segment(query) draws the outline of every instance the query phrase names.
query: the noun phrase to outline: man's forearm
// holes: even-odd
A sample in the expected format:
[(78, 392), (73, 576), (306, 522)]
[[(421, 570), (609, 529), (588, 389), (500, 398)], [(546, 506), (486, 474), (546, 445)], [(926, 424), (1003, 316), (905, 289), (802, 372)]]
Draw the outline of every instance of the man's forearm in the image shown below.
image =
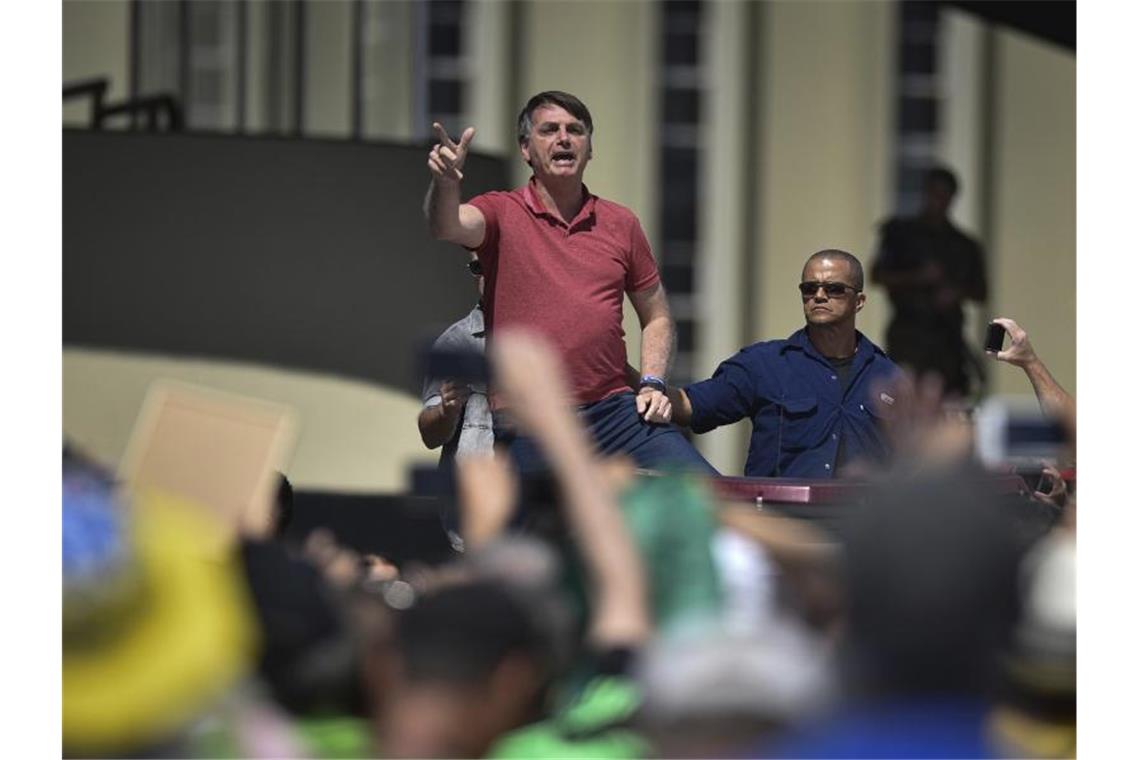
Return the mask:
[(668, 316), (659, 316), (643, 326), (642, 333), (641, 360), (641, 371), (643, 375), (653, 375), (664, 378), (668, 372), (672, 355), (675, 336), (675, 331), (672, 319)]
[(533, 430), (536, 439), (540, 441), (564, 491), (566, 517), (581, 550), (595, 596), (595, 608), (590, 633), (596, 645), (636, 645), (644, 642), (650, 631), (644, 572), (637, 550), (621, 515), (616, 496), (606, 483), (591, 452), (585, 432), (567, 409), (557, 407), (545, 413), (545, 420)]
[(454, 436), (458, 423), (458, 415), (451, 417), (444, 412), (443, 403), (422, 409), (417, 419), (418, 427), (425, 446), (430, 449), (434, 449), (446, 443)]
[(460, 192), (458, 182), (440, 181), (433, 179), (430, 184), (424, 202), (424, 212), (431, 236), (437, 239), (445, 239), (460, 226), (459, 210), (460, 206)]
[(678, 387), (669, 386), (667, 395), (671, 404), (672, 412), (672, 422), (682, 427), (689, 427), (691, 423), (692, 413), (692, 408), (690, 400), (684, 390)]
[(1045, 414), (1058, 420), (1067, 428), (1071, 435), (1075, 436), (1076, 422), (1075, 400), (1057, 383), (1043, 362), (1039, 359), (1035, 359), (1026, 364), (1023, 368), (1033, 388), (1041, 407)]

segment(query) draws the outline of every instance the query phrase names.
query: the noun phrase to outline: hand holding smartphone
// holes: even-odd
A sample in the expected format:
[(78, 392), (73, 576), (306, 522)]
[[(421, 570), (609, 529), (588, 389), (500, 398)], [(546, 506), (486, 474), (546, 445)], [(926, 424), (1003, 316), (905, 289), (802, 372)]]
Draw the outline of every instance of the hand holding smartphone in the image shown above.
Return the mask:
[(988, 326), (984, 350), (988, 353), (996, 354), (1002, 350), (1006, 333), (1005, 327), (999, 323), (995, 322), (991, 322)]

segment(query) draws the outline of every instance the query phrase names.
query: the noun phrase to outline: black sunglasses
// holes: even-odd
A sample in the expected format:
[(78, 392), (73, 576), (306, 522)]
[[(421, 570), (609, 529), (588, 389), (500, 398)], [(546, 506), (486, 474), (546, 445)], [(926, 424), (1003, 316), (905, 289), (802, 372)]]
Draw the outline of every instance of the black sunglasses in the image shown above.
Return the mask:
[(834, 282), (804, 281), (800, 283), (798, 287), (803, 298), (812, 298), (821, 287), (828, 297), (839, 297), (844, 295), (847, 289), (857, 294), (860, 290), (844, 283)]
[(483, 273), (481, 263), (478, 259), (467, 262), (467, 268), (472, 275), (476, 277), (482, 276)]

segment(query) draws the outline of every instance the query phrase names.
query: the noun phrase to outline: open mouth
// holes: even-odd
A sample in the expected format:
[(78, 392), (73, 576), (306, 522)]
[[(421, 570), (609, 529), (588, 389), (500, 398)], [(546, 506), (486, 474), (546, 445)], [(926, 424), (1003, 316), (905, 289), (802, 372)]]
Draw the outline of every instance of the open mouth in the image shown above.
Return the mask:
[(552, 161), (555, 166), (568, 166), (573, 165), (576, 160), (576, 155), (570, 151), (557, 151), (552, 156)]

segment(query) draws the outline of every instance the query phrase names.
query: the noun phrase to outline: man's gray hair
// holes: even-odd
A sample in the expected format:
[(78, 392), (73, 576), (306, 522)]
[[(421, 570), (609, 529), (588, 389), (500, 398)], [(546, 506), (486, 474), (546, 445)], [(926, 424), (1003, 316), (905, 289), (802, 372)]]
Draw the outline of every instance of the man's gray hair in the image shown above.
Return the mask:
[(584, 123), (588, 135), (592, 140), (593, 128), (592, 118), (588, 109), (582, 101), (572, 94), (562, 91), (543, 91), (530, 98), (518, 116), (517, 138), (520, 145), (526, 142), (533, 128), (531, 116), (534, 110), (544, 105), (557, 105)]

